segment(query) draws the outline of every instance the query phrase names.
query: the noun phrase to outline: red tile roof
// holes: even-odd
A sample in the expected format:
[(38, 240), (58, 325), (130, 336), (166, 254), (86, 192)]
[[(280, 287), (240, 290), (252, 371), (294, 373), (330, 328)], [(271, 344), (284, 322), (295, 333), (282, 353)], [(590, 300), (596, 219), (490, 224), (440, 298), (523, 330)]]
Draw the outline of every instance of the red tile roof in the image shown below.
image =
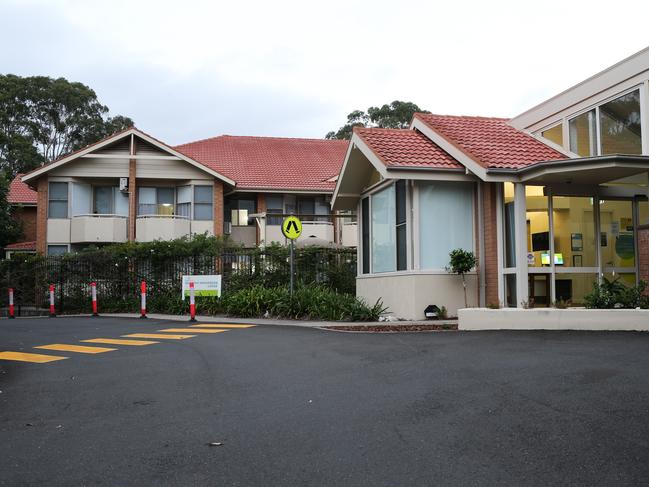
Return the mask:
[(11, 204), (37, 204), (37, 192), (32, 189), (26, 184), (21, 181), (22, 174), (18, 174), (10, 183), (7, 197), (7, 201)]
[(35, 251), (36, 249), (36, 242), (34, 241), (28, 241), (26, 242), (22, 242), (10, 244), (6, 246), (5, 247), (6, 250), (14, 250)]
[(543, 161), (566, 159), (565, 155), (553, 149), (531, 136), (512, 127), (505, 118), (492, 118), (472, 116), (457, 116), (416, 113), (415, 118), (420, 120), (482, 166), (486, 168), (498, 168), (519, 169)]
[(462, 165), (423, 134), (417, 130), (397, 129), (363, 128), (354, 128), (354, 133), (359, 136), (387, 167), (422, 167), (434, 169), (463, 169)]
[(327, 192), (333, 191), (336, 183), (329, 180), (339, 173), (348, 147), (349, 141), (334, 140), (239, 136), (224, 135), (173, 147), (187, 156), (236, 181), (238, 188), (246, 189), (321, 190)]

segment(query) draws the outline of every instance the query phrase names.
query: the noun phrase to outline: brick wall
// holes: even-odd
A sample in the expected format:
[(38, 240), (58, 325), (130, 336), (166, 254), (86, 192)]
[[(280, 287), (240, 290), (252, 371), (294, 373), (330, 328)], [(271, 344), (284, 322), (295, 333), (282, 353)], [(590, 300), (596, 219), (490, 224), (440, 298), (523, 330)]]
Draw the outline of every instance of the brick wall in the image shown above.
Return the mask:
[(483, 200), (484, 212), (485, 252), (482, 260), (485, 270), (486, 304), (499, 303), (498, 288), (498, 251), (497, 244), (498, 240), (497, 231), (497, 204), (496, 195), (498, 183), (484, 183)]
[[(638, 252), (639, 260), (638, 265), (639, 275), (639, 279), (643, 280), (649, 283), (649, 224), (645, 224), (638, 227)], [(649, 295), (649, 289), (645, 292)]]
[(13, 218), (18, 221), (22, 222), (23, 237), (18, 240), (18, 242), (27, 242), (36, 241), (37, 237), (37, 233), (36, 229), (37, 225), (37, 208), (34, 206), (28, 206), (24, 207), (18, 207), (13, 210)]
[(37, 204), (36, 227), (36, 251), (42, 254), (46, 254), (47, 248), (47, 218), (48, 196), (48, 177), (44, 176), (37, 181)]
[(224, 228), (224, 189), (223, 182), (215, 179), (213, 189), (213, 196), (214, 200), (213, 204), (214, 228), (214, 236), (222, 236)]

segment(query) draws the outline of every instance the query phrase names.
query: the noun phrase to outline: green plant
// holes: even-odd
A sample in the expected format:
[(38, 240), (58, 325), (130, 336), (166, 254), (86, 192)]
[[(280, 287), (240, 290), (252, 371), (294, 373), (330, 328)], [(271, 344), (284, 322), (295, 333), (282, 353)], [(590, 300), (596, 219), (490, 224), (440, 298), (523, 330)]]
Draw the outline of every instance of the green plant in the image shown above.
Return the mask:
[(448, 312), (446, 307), (442, 305), (438, 313), (438, 319), (443, 320), (448, 318)]
[(587, 308), (598, 309), (617, 309), (621, 308), (628, 309), (640, 308), (645, 309), (649, 309), (649, 297), (645, 293), (647, 286), (646, 281), (640, 281), (638, 285), (630, 286), (623, 284), (618, 278), (610, 280), (603, 277), (601, 284), (594, 283), (592, 292), (584, 296), (584, 303)]
[(500, 309), (501, 307), (501, 303), (499, 302), (491, 302), (486, 305), (488, 309)]
[(552, 303), (554, 308), (559, 309), (565, 309), (569, 308), (572, 304), (570, 300), (565, 300), (560, 298)]
[(477, 265), (477, 260), (473, 252), (459, 248), (454, 250), (449, 253), (450, 261), (447, 271), (461, 276), (463, 286), (465, 307), (468, 307), (466, 287), (466, 281), (465, 274), (471, 271)]

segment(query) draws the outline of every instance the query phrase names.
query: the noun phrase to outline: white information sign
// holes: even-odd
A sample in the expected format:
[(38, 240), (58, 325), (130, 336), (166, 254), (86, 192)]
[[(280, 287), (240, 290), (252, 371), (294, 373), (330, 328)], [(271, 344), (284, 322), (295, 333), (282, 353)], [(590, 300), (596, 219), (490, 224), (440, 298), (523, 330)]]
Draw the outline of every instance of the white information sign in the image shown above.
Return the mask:
[(195, 296), (214, 296), (221, 297), (221, 275), (184, 275), (182, 278), (182, 299), (184, 300), (189, 294), (189, 284), (191, 280), (194, 284)]

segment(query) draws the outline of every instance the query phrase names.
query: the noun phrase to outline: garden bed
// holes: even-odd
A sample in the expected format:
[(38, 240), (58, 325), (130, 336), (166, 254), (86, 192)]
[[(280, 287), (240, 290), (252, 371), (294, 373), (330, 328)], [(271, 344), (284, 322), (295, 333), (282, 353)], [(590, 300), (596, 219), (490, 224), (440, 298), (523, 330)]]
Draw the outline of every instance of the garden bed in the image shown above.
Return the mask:
[(433, 324), (410, 324), (370, 325), (337, 325), (322, 327), (330, 330), (352, 332), (390, 333), (409, 332), (454, 331), (458, 329), (457, 323), (435, 323)]

